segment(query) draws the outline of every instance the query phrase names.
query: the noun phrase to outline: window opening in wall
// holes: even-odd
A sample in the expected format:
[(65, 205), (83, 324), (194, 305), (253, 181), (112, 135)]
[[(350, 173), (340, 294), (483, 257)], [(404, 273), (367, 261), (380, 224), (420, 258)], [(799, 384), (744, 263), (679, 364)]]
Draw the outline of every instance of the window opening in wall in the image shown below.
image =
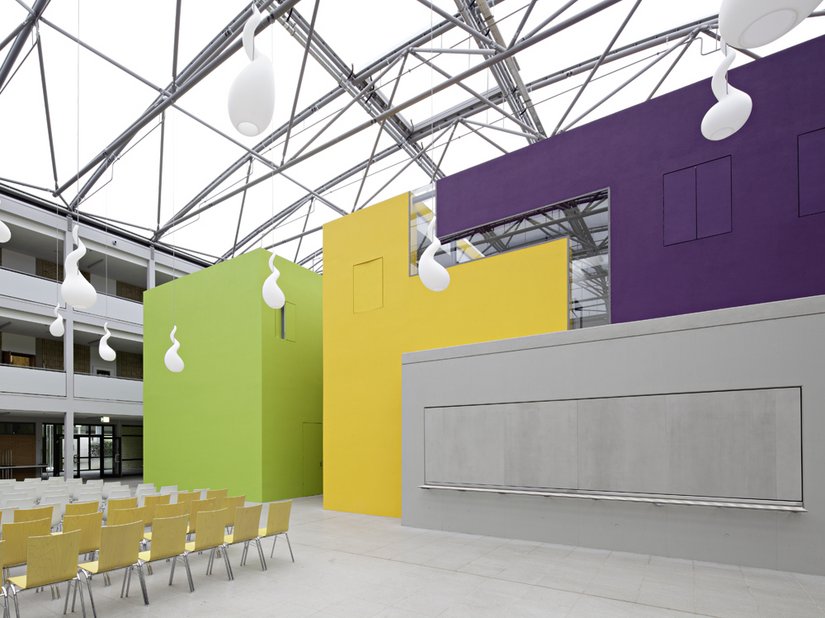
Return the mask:
[[(565, 237), (570, 240), (570, 328), (582, 328), (610, 323), (609, 216), (609, 191), (604, 189), (574, 198), (551, 204), (451, 236), (440, 237), (444, 251), (436, 256), (437, 261), (448, 268), (454, 265), (556, 240)], [(410, 202), (410, 228), (409, 275), (416, 275), (418, 260), (428, 245), (427, 228), (437, 208), (434, 184), (413, 193)]]
[(280, 310), (280, 331), (279, 335), (282, 340), (286, 340), (286, 309), (284, 305)]

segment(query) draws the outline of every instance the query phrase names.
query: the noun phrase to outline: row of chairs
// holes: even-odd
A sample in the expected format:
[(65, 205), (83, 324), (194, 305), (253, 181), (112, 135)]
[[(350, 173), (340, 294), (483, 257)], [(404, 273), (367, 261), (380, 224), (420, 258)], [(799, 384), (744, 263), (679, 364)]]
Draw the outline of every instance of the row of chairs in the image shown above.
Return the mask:
[[(85, 602), (81, 583), (85, 583), (93, 615), (97, 616), (90, 585), (91, 576), (125, 569), (120, 596), (128, 596), (132, 571), (137, 569), (145, 603), (149, 603), (143, 567), (159, 560), (172, 560), (169, 585), (173, 583), (175, 567), (178, 561), (184, 562), (190, 591), (195, 591), (188, 558), (191, 553), (210, 551), (206, 574), (211, 574), (216, 552), (222, 550), (228, 579), (235, 578), (226, 551), (227, 546), (244, 543), (240, 565), (246, 564), (249, 546), (254, 543), (259, 555), (262, 571), (267, 569), (261, 539), (273, 537), (272, 558), (278, 535), (286, 538), (292, 561), (294, 557), (288, 535), (291, 501), (269, 503), (265, 527), (259, 527), (262, 505), (244, 506), (224, 494), (223, 503), (218, 504), (219, 497), (173, 503), (152, 504), (137, 507), (135, 498), (110, 503), (109, 523), (103, 527), (103, 513), (92, 503), (70, 505), (73, 512), (64, 516), (62, 533), (49, 534), (51, 518), (40, 518), (44, 509), (19, 510), (15, 512), (15, 522), (1, 526), (3, 539), (0, 543), (0, 564), (19, 617), (17, 593), (31, 588), (68, 582), (64, 613), (67, 607), (69, 594), (73, 591), (73, 610), (76, 596), (80, 591), (82, 609), (85, 617)], [(26, 575), (9, 577), (9, 569), (26, 565)], [(152, 509), (151, 530), (147, 531), (147, 509)], [(85, 555), (84, 561), (78, 563), (78, 555)], [(7, 593), (3, 588), (4, 602)]]

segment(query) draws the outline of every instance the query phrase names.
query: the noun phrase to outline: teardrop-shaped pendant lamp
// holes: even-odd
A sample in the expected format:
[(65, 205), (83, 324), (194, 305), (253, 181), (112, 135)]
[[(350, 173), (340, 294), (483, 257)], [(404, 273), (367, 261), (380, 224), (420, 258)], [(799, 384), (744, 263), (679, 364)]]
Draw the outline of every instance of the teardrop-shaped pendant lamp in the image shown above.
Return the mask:
[(94, 305), (97, 299), (97, 294), (94, 288), (79, 271), (79, 261), (86, 253), (86, 248), (84, 244), (78, 237), (78, 227), (76, 224), (72, 230), (72, 237), (77, 247), (66, 256), (64, 268), (64, 280), (61, 286), (61, 292), (64, 302), (76, 309), (85, 309)]
[(278, 285), (277, 281), (280, 275), (279, 270), (275, 267), (274, 262), (276, 255), (272, 253), (269, 260), (269, 266), (271, 273), (265, 280), (262, 287), (262, 296), (265, 303), (272, 309), (281, 309), (285, 303), (285, 295)]
[(104, 325), (104, 335), (99, 342), (99, 354), (102, 359), (110, 362), (116, 360), (116, 352), (109, 346), (108, 341), (111, 335), (111, 334), (108, 328), (108, 321)]
[(732, 46), (742, 49), (752, 49), (768, 44), (778, 39), (801, 23), (820, 4), (821, 0), (723, 0), (719, 12), (719, 32), (723, 39)]
[(727, 72), (736, 55), (735, 51), (723, 42), (723, 52), (725, 56), (714, 74), (711, 84), (714, 95), (717, 99), (717, 103), (710, 108), (703, 118), (701, 125), (701, 132), (706, 139), (713, 141), (719, 141), (731, 136), (743, 127), (752, 112), (752, 101), (749, 95), (727, 83)]
[(243, 45), (250, 62), (237, 76), (230, 87), (228, 99), (228, 109), (231, 122), (239, 132), (246, 136), (256, 136), (263, 132), (271, 122), (274, 108), (274, 76), (272, 63), (269, 58), (255, 49), (255, 30), (264, 18), (253, 3), (252, 5), (253, 14), (247, 21), (243, 30)]
[(11, 232), (8, 226), (0, 219), (0, 244), (6, 243), (10, 240), (11, 236)]
[(51, 335), (58, 338), (62, 337), (65, 333), (65, 328), (63, 318), (59, 311), (60, 311), (60, 306), (59, 304), (55, 306), (53, 312), (56, 317), (54, 321), (49, 325), (49, 331)]
[(437, 252), (441, 247), (441, 243), (435, 234), (435, 226), (436, 218), (434, 215), (428, 227), (427, 235), (431, 240), (430, 245), (426, 248), (421, 257), (418, 264), (418, 269), (419, 277), (423, 285), (434, 292), (440, 292), (446, 289), (450, 283), (450, 275), (446, 268), (435, 260), (435, 256)]
[(165, 365), (169, 371), (176, 373), (182, 372), (184, 369), (184, 363), (178, 352), (180, 345), (179, 341), (175, 337), (177, 327), (175, 324), (169, 336), (172, 344), (165, 354), (164, 359)]

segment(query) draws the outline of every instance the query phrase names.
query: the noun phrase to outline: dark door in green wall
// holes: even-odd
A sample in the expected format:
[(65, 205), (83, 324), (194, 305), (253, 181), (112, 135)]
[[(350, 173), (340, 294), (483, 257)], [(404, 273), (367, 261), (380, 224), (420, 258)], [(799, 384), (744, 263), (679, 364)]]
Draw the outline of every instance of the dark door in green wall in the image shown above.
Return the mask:
[(303, 423), (303, 495), (309, 496), (321, 494), (323, 490), (323, 474), (322, 423)]

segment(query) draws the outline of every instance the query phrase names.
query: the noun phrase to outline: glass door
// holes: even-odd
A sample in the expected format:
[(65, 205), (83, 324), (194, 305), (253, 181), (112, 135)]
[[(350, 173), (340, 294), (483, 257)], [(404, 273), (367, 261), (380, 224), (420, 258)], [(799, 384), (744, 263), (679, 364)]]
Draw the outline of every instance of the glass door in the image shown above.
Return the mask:
[(103, 437), (103, 460), (102, 477), (121, 477), (121, 438), (109, 435)]

